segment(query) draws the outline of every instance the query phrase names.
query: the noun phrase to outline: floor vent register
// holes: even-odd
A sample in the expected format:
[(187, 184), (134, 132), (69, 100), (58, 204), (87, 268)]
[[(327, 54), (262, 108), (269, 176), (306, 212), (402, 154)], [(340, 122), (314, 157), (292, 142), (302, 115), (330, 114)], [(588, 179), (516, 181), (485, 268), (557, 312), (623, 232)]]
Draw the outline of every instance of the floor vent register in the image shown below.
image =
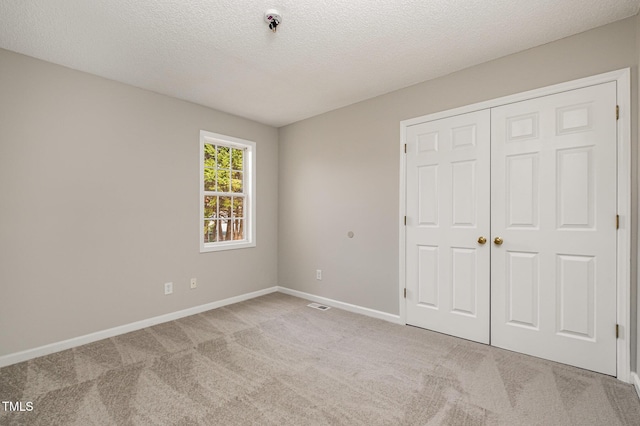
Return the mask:
[(311, 303), (306, 306), (316, 309), (321, 310), (323, 310), (322, 311), (330, 309), (330, 307), (316, 303)]

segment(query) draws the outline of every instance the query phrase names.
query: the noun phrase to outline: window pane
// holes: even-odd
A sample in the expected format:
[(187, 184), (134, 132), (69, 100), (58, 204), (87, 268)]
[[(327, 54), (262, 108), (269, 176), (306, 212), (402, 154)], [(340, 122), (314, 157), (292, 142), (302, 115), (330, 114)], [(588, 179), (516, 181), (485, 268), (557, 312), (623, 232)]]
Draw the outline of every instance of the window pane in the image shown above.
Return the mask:
[(219, 169), (229, 169), (230, 167), (230, 148), (228, 147), (222, 146), (218, 146), (217, 149), (217, 165)]
[(219, 170), (218, 173), (218, 187), (217, 191), (220, 192), (230, 192), (230, 172), (226, 170)]
[(232, 149), (232, 169), (235, 170), (242, 171), (243, 169), (243, 162), (244, 164), (243, 157), (244, 151), (240, 149), (234, 149), (236, 148)]
[(243, 219), (234, 219), (233, 222), (233, 239), (236, 240), (240, 240), (244, 239), (244, 224), (245, 220)]
[(245, 216), (243, 214), (244, 210), (244, 198), (240, 197), (234, 197), (233, 202), (233, 214), (234, 218), (241, 218)]
[(204, 241), (205, 243), (216, 242), (217, 240), (216, 236), (217, 232), (216, 225), (217, 220), (205, 220), (204, 223)]
[(217, 205), (218, 197), (214, 196), (205, 196), (204, 199), (204, 217), (207, 218), (213, 218), (217, 217)]
[(204, 144), (204, 166), (212, 168), (215, 167), (215, 152), (216, 150), (214, 145), (208, 144)]
[(204, 171), (204, 187), (205, 191), (216, 191), (215, 174), (216, 174), (215, 170), (207, 168), (205, 168)]
[(222, 219), (220, 220), (219, 221), (219, 231), (218, 235), (219, 237), (219, 241), (224, 241), (231, 240), (231, 227), (230, 225), (231, 219)]
[(232, 207), (231, 202), (231, 197), (219, 197), (219, 217), (222, 218), (231, 218)]
[(243, 178), (242, 174), (244, 173), (235, 171), (233, 172), (232, 173), (232, 192), (238, 193), (242, 193), (243, 191), (243, 182), (242, 178)]

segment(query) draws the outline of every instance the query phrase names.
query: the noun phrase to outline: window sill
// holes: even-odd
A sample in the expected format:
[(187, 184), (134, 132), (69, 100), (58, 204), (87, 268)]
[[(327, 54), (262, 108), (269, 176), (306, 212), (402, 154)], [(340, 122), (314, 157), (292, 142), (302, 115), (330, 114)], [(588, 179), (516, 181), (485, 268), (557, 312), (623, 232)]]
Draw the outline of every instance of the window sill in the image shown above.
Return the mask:
[(249, 242), (244, 241), (240, 242), (232, 242), (212, 243), (201, 245), (200, 249), (200, 253), (212, 252), (239, 249), (255, 247), (257, 243), (253, 242)]

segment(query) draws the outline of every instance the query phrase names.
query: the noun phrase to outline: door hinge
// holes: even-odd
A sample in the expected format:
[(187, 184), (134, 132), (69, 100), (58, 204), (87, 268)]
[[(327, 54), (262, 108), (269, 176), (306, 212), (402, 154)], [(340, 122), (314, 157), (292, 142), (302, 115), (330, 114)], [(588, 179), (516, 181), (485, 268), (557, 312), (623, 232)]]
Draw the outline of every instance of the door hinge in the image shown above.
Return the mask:
[(619, 229), (620, 223), (620, 216), (618, 215), (616, 215), (616, 229)]
[(404, 144), (404, 153), (407, 153), (407, 144)]
[(407, 292), (406, 288), (404, 288), (404, 289), (404, 297), (406, 300)]
[(620, 106), (616, 105), (616, 120), (619, 120), (619, 107)]
[(404, 216), (404, 226), (406, 226), (407, 222), (407, 216)]
[(615, 331), (616, 339), (619, 338), (619, 326), (620, 325), (616, 324)]

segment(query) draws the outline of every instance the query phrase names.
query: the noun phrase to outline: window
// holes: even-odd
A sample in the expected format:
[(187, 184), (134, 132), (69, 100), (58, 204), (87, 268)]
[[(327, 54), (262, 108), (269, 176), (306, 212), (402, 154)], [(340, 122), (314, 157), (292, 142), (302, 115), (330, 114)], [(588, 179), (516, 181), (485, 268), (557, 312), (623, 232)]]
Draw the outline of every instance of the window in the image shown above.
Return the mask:
[(255, 154), (256, 146), (254, 142), (204, 131), (200, 131), (200, 252), (206, 252), (251, 247), (255, 247)]

